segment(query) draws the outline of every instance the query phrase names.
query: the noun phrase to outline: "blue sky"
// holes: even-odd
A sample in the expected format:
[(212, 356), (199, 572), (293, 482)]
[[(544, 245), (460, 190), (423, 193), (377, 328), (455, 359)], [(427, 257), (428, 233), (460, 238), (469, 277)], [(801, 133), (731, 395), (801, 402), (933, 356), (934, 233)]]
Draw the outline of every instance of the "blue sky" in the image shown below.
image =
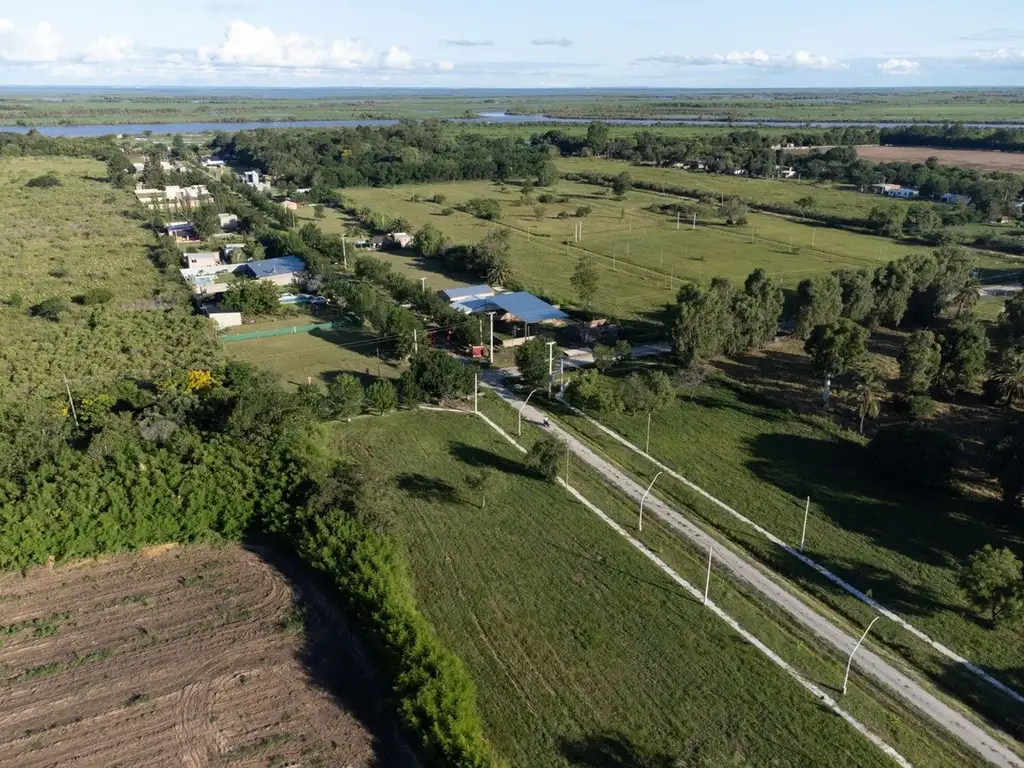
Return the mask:
[(865, 0), (852, 4), (822, 3), (788, 10), (785, 3), (743, 0), (720, 3), (656, 0), (614, 4), (568, 0), (523, 0), (499, 5), (470, 0), (367, 2), (308, 0), (201, 0), (191, 3), (104, 0), (101, 4), (54, 0), (47, 3), (21, 3), (0, 11), (0, 85), (286, 85), (484, 87), (573, 87), (596, 86), (721, 87), (1024, 85), (1024, 11), (1019, 0), (990, 0), (979, 5), (959, 0)]

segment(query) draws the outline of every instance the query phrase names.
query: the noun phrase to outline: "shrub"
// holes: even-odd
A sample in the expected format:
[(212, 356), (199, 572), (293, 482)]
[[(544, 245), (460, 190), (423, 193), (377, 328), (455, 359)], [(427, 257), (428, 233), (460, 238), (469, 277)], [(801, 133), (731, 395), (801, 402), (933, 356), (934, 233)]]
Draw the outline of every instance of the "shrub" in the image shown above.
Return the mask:
[(564, 454), (565, 446), (564, 442), (547, 433), (537, 440), (531, 448), (526, 458), (526, 465), (548, 480), (552, 481), (557, 478), (560, 458)]
[(60, 317), (68, 308), (68, 304), (65, 299), (57, 297), (52, 297), (46, 299), (31, 307), (30, 312), (32, 316), (38, 317), (55, 322), (59, 321)]
[(988, 613), (992, 625), (1019, 619), (1024, 602), (1024, 584), (1022, 580), (1022, 563), (1009, 548), (994, 549), (990, 544), (981, 549), (973, 553), (958, 574), (958, 582), (970, 602), (979, 610)]
[(445, 207), (440, 211), (441, 215), (446, 216), (450, 216), (454, 214), (455, 210), (451, 207)]
[(583, 218), (589, 216), (593, 210), (591, 206), (579, 206), (575, 213), (576, 217)]
[(365, 397), (365, 403), (368, 409), (381, 415), (383, 415), (397, 406), (397, 396), (395, 388), (391, 382), (384, 380), (377, 380), (366, 388)]
[(894, 483), (903, 486), (911, 484), (935, 488), (947, 488), (952, 484), (955, 461), (960, 449), (958, 441), (947, 433), (922, 423), (908, 422), (882, 428), (867, 446), (869, 457), (878, 471)]
[(113, 299), (114, 295), (113, 291), (107, 288), (100, 287), (87, 290), (76, 299), (80, 304), (87, 305), (103, 304), (108, 302)]
[(550, 204), (556, 202), (556, 196), (550, 192), (546, 192), (538, 195), (538, 202), (545, 204)]
[(35, 188), (48, 188), (62, 186), (61, 180), (52, 172), (32, 178), (25, 185), (26, 187)]
[(899, 414), (904, 415), (913, 420), (924, 420), (933, 416), (937, 408), (936, 402), (930, 397), (926, 395), (900, 395), (893, 400), (894, 410)]
[(559, 219), (566, 219), (570, 218), (570, 214), (566, 211), (560, 211), (557, 215), (558, 220)]

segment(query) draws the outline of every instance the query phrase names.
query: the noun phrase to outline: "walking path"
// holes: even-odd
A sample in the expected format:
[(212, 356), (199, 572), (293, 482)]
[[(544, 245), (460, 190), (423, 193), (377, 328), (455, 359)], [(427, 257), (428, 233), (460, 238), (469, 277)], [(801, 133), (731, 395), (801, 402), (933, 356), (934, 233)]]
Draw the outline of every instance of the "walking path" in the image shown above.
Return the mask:
[[(862, 647), (854, 658), (854, 666), (900, 697), (967, 744), (993, 765), (1024, 767), (1024, 762), (1007, 745), (927, 691), (914, 680), (896, 669), (876, 654)], [(778, 584), (751, 561), (720, 545), (716, 550), (719, 564), (784, 610), (800, 624), (844, 655), (849, 655), (857, 641)], [(572, 435), (552, 422), (549, 430), (566, 442), (573, 453), (603, 475), (608, 481), (639, 503), (647, 491), (616, 467), (602, 458)], [(704, 551), (716, 541), (685, 517), (652, 494), (646, 496), (645, 507)], [(546, 417), (542, 412), (528, 404), (524, 407), (504, 384), (505, 373), (496, 370), (484, 372), (484, 381), (516, 409), (523, 408), (523, 416), (538, 422)]]

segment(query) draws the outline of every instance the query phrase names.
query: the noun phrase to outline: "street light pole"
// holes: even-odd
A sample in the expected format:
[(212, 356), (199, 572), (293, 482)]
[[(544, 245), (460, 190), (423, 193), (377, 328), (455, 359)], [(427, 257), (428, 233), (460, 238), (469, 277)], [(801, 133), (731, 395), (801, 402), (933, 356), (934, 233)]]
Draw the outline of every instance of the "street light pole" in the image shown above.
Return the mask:
[(489, 363), (493, 368), (494, 364), (494, 312), (493, 311), (486, 313), (489, 315), (490, 323), (490, 340)]
[(660, 470), (651, 482), (640, 501), (638, 531), (642, 532), (642, 526), (643, 508), (644, 502), (653, 487), (654, 484), (662, 472)]
[(713, 544), (709, 546), (709, 554), (704, 597), (703, 603), (706, 607), (709, 597), (709, 592), (713, 551)]
[(547, 390), (548, 392), (548, 396), (550, 399), (553, 379), (553, 349), (556, 342), (554, 341), (548, 341), (547, 343), (549, 351), (549, 373)]
[(799, 550), (803, 553), (806, 532), (809, 510), (810, 498), (808, 495), (806, 502), (800, 543)]
[(864, 640), (873, 625), (881, 617), (876, 615), (872, 620), (852, 650), (846, 667), (842, 690), (843, 695), (845, 695), (847, 691), (847, 684), (854, 655)]
[(519, 410), (518, 414), (517, 427), (517, 434), (521, 437), (522, 414), (531, 396), (538, 390), (534, 388), (528, 395), (522, 406)]
[(645, 453), (649, 454), (649, 449), (651, 426), (651, 412), (649, 411), (647, 415), (647, 428), (645, 448)]

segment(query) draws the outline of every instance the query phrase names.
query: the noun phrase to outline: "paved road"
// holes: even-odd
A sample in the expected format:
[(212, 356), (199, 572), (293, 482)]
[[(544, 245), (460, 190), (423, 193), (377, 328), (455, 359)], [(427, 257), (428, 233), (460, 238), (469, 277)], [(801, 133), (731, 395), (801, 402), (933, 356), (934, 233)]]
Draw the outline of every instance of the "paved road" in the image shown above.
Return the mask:
[[(862, 646), (854, 658), (854, 667), (890, 690), (967, 744), (993, 765), (1024, 767), (1024, 761), (1005, 744), (927, 691), (911, 678), (896, 669), (876, 654)], [(760, 567), (749, 560), (720, 545), (715, 550), (716, 563), (725, 567), (738, 579), (745, 582), (788, 613), (792, 618), (844, 655), (848, 655), (858, 640), (846, 633), (770, 578)], [(610, 482), (638, 503), (646, 488), (642, 487), (615, 466), (602, 458), (570, 434), (552, 422), (551, 431), (566, 441), (574, 454), (598, 471)], [(645, 500), (645, 511), (655, 515), (705, 551), (715, 541), (684, 516), (651, 494)], [(519, 408), (521, 404), (504, 384), (506, 374), (501, 371), (484, 371), (483, 379), (502, 397)], [(528, 404), (523, 412), (523, 417), (539, 423), (546, 414)], [(854, 677), (851, 684), (857, 685)]]

